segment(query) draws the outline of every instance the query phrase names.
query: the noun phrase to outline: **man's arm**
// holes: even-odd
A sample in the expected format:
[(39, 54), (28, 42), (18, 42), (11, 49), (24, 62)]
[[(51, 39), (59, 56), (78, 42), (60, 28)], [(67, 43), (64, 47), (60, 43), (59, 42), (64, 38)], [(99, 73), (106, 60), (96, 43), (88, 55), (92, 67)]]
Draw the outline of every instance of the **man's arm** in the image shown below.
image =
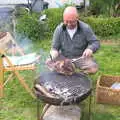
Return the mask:
[(51, 59), (55, 59), (59, 54), (58, 50), (52, 48), (50, 51)]
[(88, 25), (87, 31), (86, 29), (87, 34), (86, 32), (86, 38), (88, 42), (88, 44), (87, 49), (93, 50), (92, 51), (94, 54), (100, 47), (100, 41), (96, 39), (98, 38), (96, 36), (90, 27)]
[(100, 41), (98, 40), (97, 39), (96, 35), (94, 33), (91, 28), (87, 25), (86, 29), (85, 30), (86, 40), (88, 41), (88, 45), (86, 49), (84, 51), (82, 56), (87, 57), (93, 56), (91, 55), (94, 53), (99, 49), (100, 45)]
[(55, 30), (53, 35), (52, 46), (50, 52), (51, 57), (54, 59), (58, 56), (61, 44), (60, 43), (60, 25), (58, 25)]
[(52, 48), (53, 48), (59, 51), (61, 45), (60, 44), (60, 30), (61, 32), (60, 28), (61, 30), (60, 25), (58, 25), (55, 30), (53, 34), (52, 44)]

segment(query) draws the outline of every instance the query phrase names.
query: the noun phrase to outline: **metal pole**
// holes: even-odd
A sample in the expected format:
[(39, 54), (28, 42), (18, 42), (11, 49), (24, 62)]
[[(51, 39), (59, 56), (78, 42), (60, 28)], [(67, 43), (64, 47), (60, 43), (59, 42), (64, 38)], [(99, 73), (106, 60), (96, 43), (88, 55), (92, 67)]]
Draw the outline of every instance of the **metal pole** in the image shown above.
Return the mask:
[(30, 14), (32, 14), (32, 3), (30, 3), (30, 0), (28, 0), (28, 9), (30, 10)]
[(40, 108), (39, 103), (40, 105), (38, 98), (37, 99), (37, 120), (40, 120), (40, 111), (39, 106)]

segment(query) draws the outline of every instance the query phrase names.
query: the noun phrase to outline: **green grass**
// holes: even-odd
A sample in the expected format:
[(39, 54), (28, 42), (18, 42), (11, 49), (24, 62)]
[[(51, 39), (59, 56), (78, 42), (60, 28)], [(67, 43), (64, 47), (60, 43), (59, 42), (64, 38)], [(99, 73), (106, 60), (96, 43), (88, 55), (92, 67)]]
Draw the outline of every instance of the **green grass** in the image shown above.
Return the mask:
[[(36, 100), (31, 97), (25, 90), (21, 85), (18, 80), (16, 78), (11, 81), (5, 86), (4, 95), (5, 95), (4, 98), (0, 99), (0, 120), (37, 120), (36, 105)], [(102, 45), (100, 50), (95, 54), (95, 57), (100, 67), (99, 70), (99, 72), (92, 76), (89, 76), (92, 78), (94, 86), (95, 87), (98, 76), (103, 74), (116, 75), (120, 75), (120, 49), (119, 45)], [(120, 115), (119, 110), (120, 112), (120, 108), (119, 106), (103, 104), (97, 104), (95, 100), (95, 94), (93, 94), (92, 97), (92, 103), (91, 107), (92, 111), (92, 120), (120, 120)], [(40, 64), (39, 64), (35, 73), (30, 71), (25, 72), (27, 71), (20, 73), (25, 77), (26, 81), (31, 88), (33, 88), (34, 79), (36, 75), (37, 75), (41, 72), (46, 70), (44, 63), (45, 60), (49, 54), (48, 54), (50, 43), (51, 42), (47, 40), (41, 43), (37, 42), (34, 47), (34, 51), (36, 51), (41, 54), (41, 59)], [(88, 103), (89, 105), (88, 99), (81, 104), (83, 105), (82, 107), (84, 115), (82, 118), (82, 120), (87, 120), (88, 116)], [(43, 104), (41, 101), (41, 111), (43, 107)]]
[(108, 40), (112, 42), (119, 42), (120, 44), (120, 33), (118, 34), (117, 34), (113, 36), (114, 35), (105, 37), (99, 36), (97, 37), (101, 40), (107, 41)]
[[(92, 78), (93, 82), (94, 89), (96, 87), (96, 83), (98, 76), (105, 74), (110, 75), (116, 76), (114, 75), (120, 75), (120, 49), (119, 45), (102, 45), (100, 50), (95, 54), (95, 57), (99, 65), (99, 70), (96, 75), (90, 76)], [(99, 104), (96, 103), (95, 96), (95, 91), (93, 92), (92, 101), (92, 119), (95, 120), (120, 120), (120, 116), (119, 111), (120, 111), (120, 107), (116, 105)], [(83, 120), (86, 120), (86, 118), (83, 118)], [(87, 112), (86, 109), (85, 112)]]

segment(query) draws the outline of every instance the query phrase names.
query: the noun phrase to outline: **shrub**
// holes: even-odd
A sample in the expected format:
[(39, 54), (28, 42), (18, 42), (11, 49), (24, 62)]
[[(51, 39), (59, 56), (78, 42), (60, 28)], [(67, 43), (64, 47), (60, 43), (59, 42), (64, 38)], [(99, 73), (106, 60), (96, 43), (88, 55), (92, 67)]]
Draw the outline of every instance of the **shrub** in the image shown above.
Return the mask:
[[(27, 14), (21, 16), (23, 17), (19, 17), (18, 20), (17, 29), (18, 31), (23, 33), (29, 37), (31, 39), (35, 41), (36, 40), (40, 40), (44, 38), (47, 39), (51, 37), (57, 25), (61, 22), (63, 17), (62, 18), (63, 10), (65, 8), (50, 8), (52, 9), (47, 9), (41, 13), (32, 13), (31, 15)], [(91, 17), (84, 17), (80, 16), (80, 19), (85, 22), (89, 24), (92, 28), (94, 31), (96, 35), (104, 37), (115, 35), (119, 34), (120, 28), (120, 19), (118, 18), (109, 18), (97, 17), (99, 18)], [(46, 21), (42, 22), (39, 21), (39, 17), (43, 14), (46, 14), (47, 18)]]
[[(119, 33), (120, 29), (120, 19), (118, 18), (110, 17), (112, 18), (105, 18), (101, 17), (103, 18), (89, 17), (82, 17), (80, 14), (80, 19), (85, 22), (89, 24), (92, 28), (94, 31), (96, 35), (104, 37), (109, 36), (115, 35)], [(55, 9), (48, 9), (43, 12), (45, 15), (46, 13), (48, 20), (47, 18), (47, 23), (49, 27), (50, 34), (52, 34), (55, 29), (55, 28), (62, 20), (63, 8), (61, 9), (62, 8), (57, 8)]]
[(118, 34), (120, 30), (120, 26), (119, 28), (120, 24), (120, 19), (118, 18), (112, 18), (114, 17), (110, 18), (97, 18), (90, 17), (86, 18), (82, 18), (82, 20), (89, 24), (93, 29), (97, 35), (105, 37), (105, 36), (109, 36)]
[(17, 25), (16, 27), (18, 32), (19, 32), (27, 36), (32, 40), (34, 41), (43, 39), (44, 38), (46, 33), (47, 33), (47, 26), (45, 22), (43, 22), (39, 21), (39, 18), (40, 14), (37, 14), (33, 13), (31, 14), (25, 14), (20, 17), (18, 17), (17, 21)]
[(61, 22), (63, 17), (62, 16), (63, 12), (63, 8), (50, 8), (52, 9), (48, 9), (44, 11), (43, 12), (44, 15), (45, 13), (48, 19), (47, 20), (47, 22), (50, 33), (54, 33), (53, 32), (57, 25)]

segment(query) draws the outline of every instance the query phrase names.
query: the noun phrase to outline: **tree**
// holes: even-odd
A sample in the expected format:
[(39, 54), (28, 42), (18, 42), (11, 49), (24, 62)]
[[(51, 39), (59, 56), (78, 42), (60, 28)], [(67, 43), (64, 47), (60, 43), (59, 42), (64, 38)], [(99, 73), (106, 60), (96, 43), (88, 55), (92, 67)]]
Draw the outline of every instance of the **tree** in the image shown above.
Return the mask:
[(96, 15), (104, 14), (108, 16), (118, 16), (118, 15), (120, 12), (119, 7), (120, 9), (120, 0), (90, 0), (90, 9), (93, 14)]

